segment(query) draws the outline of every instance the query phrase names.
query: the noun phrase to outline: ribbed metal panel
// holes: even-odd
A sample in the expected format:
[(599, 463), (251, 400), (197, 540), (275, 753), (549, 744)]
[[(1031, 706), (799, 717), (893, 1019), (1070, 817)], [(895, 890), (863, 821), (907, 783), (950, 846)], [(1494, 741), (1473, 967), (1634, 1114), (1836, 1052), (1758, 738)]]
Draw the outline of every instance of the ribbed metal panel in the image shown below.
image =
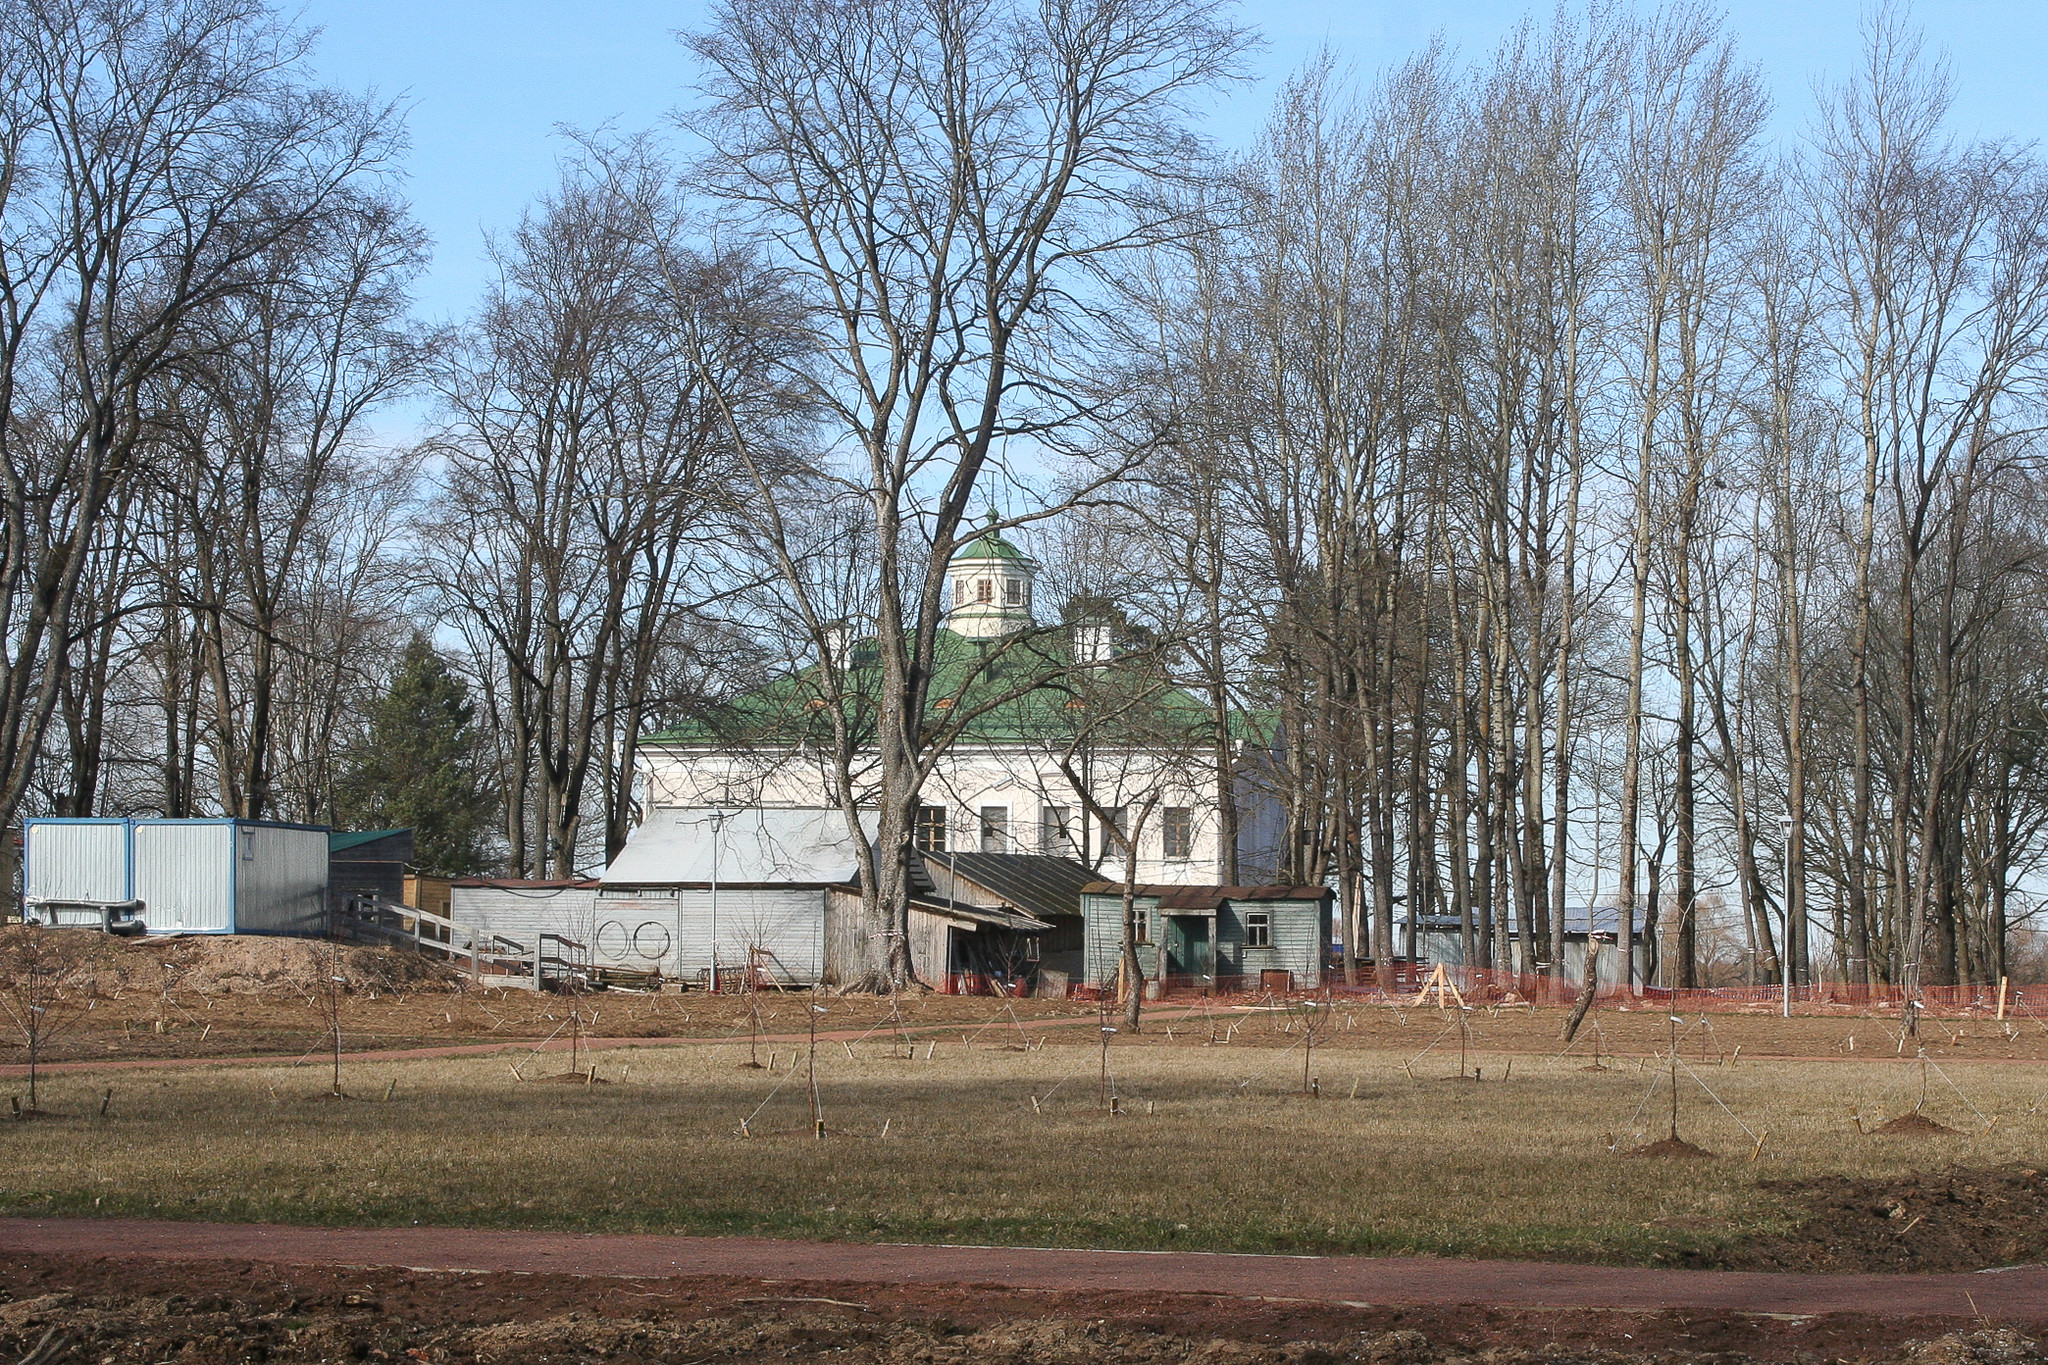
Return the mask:
[(133, 826), (134, 896), (145, 903), (144, 917), (151, 933), (235, 931), (235, 824), (227, 821), (142, 821)]
[(83, 821), (29, 820), (25, 825), (24, 895), (29, 899), (120, 901), (130, 897), (128, 870), (128, 825), (121, 819)]
[(326, 894), (329, 869), (328, 836), (326, 831), (246, 823), (235, 827), (234, 858), (235, 910), (233, 928), (237, 933), (317, 935), (326, 930)]
[[(717, 917), (718, 963), (722, 970), (744, 970), (753, 948), (765, 949), (773, 957), (763, 965), (776, 979), (808, 984), (820, 978), (823, 969), (825, 889), (817, 888), (719, 889)], [(711, 893), (708, 888), (685, 888), (671, 904), (677, 920), (678, 959), (668, 969), (691, 979), (712, 965)]]
[(593, 912), (595, 889), (590, 887), (481, 887), (457, 885), (450, 889), (450, 919), (486, 934), (498, 934), (522, 943), (530, 950), (538, 933), (552, 933), (588, 944), (594, 936), (596, 927)]

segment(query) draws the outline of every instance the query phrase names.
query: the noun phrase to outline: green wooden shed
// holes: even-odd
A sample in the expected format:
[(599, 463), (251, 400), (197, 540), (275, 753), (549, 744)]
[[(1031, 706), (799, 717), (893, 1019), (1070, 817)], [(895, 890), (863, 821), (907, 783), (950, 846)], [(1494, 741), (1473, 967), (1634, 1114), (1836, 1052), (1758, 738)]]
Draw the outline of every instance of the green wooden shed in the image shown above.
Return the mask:
[[(1147, 885), (1137, 886), (1134, 901), (1140, 966), (1148, 981), (1163, 981), (1167, 988), (1243, 990), (1305, 990), (1319, 988), (1332, 940), (1334, 894), (1324, 887)], [(1113, 986), (1117, 981), (1122, 939), (1123, 886), (1110, 882), (1095, 882), (1083, 889), (1082, 900), (1085, 944), (1085, 982), (1096, 987)]]

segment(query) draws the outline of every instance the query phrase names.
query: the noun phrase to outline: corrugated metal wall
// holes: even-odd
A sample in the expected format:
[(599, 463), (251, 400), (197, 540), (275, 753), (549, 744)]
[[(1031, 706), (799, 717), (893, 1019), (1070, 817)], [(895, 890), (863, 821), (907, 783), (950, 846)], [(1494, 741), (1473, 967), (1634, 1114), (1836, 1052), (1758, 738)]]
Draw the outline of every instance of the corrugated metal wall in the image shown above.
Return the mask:
[(134, 896), (144, 902), (143, 917), (151, 933), (184, 932), (230, 933), (234, 931), (235, 824), (224, 822), (137, 822), (133, 827)]
[(24, 894), (27, 899), (63, 899), (115, 901), (130, 899), (127, 821), (118, 820), (64, 821), (31, 819), (24, 824)]
[(236, 933), (318, 935), (327, 931), (326, 893), (329, 870), (328, 837), (326, 831), (258, 825), (237, 826), (234, 852), (235, 928)]
[(520, 942), (531, 950), (535, 936), (545, 931), (588, 944), (595, 930), (593, 910), (596, 894), (593, 887), (476, 887), (456, 885), (450, 889), (450, 919), (488, 934), (500, 934)]
[[(1461, 931), (1426, 927), (1417, 933), (1417, 955), (1431, 962), (1441, 962), (1449, 966), (1465, 966)], [(1585, 945), (1584, 934), (1570, 935), (1566, 939), (1564, 980), (1575, 985), (1583, 982)], [(1620, 961), (1611, 943), (1606, 943), (1598, 963), (1601, 984), (1620, 985)], [(1647, 979), (1649, 966), (1649, 943), (1639, 939), (1636, 945), (1636, 980), (1639, 984)], [(1511, 957), (1518, 965), (1521, 955), (1518, 937), (1512, 945)]]
[(642, 970), (659, 968), (666, 974), (673, 974), (677, 906), (674, 896), (650, 895), (600, 895), (595, 899), (592, 916), (594, 927), (590, 942), (595, 963)]
[(34, 821), (27, 823), (26, 896), (102, 900), (140, 899), (144, 904), (143, 919), (151, 933), (262, 933), (316, 935), (326, 932), (327, 834), (324, 830), (290, 828), (221, 819), (184, 821), (116, 820), (84, 822)]
[[(720, 970), (745, 968), (751, 948), (765, 948), (773, 957), (763, 965), (776, 980), (807, 985), (821, 978), (824, 964), (824, 912), (827, 892), (821, 888), (721, 888), (718, 893), (717, 939)], [(711, 967), (711, 893), (708, 888), (683, 888), (673, 903), (677, 917), (679, 954), (675, 969), (688, 980)]]

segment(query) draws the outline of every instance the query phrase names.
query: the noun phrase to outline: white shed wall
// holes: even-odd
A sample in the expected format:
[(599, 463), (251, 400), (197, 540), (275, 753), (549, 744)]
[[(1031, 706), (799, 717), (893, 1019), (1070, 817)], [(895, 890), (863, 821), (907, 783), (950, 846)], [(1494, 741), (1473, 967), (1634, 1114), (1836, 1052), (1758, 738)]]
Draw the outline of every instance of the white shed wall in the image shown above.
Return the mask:
[(588, 944), (595, 930), (593, 911), (595, 887), (477, 887), (457, 885), (450, 888), (450, 919), (486, 934), (498, 934), (516, 940), (530, 950), (538, 933), (551, 933)]
[[(743, 888), (721, 887), (717, 894), (717, 959), (721, 970), (744, 970), (751, 948), (764, 948), (774, 955), (766, 967), (777, 980), (806, 984), (821, 979), (824, 962), (824, 913), (827, 891), (815, 887)], [(681, 888), (670, 904), (676, 917), (679, 954), (672, 969), (688, 980), (712, 966), (711, 891), (707, 888)]]
[(24, 892), (26, 899), (56, 899), (118, 901), (130, 899), (127, 823), (120, 820), (68, 822), (33, 820), (25, 823)]

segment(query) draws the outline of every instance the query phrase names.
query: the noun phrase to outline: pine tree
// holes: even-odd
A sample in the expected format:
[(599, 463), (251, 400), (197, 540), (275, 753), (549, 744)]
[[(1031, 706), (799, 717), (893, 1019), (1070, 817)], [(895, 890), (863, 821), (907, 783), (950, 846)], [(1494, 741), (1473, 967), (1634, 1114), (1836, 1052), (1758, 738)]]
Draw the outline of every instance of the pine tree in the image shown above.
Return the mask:
[(497, 812), (466, 683), (452, 671), (424, 633), (414, 633), (386, 692), (372, 705), (368, 735), (354, 753), (336, 799), (337, 825), (358, 828), (411, 827), (415, 833), (415, 863), (423, 873), (467, 876), (491, 870), (490, 842)]

